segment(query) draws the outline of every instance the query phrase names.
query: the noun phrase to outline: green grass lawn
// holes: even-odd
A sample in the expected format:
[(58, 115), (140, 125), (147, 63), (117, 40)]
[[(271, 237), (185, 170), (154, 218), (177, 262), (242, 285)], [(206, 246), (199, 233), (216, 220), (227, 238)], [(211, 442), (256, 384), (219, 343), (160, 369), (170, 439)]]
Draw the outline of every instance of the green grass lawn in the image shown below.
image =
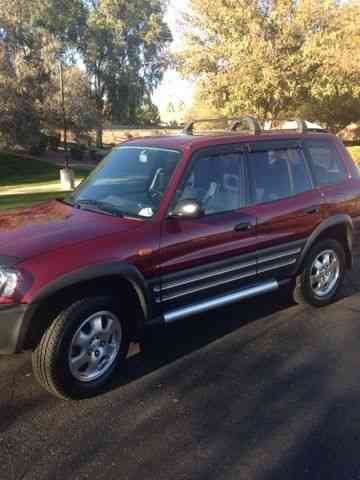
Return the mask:
[(358, 147), (350, 147), (349, 150), (352, 157), (357, 163), (360, 167), (360, 146), (356, 146)]
[[(59, 182), (59, 171), (60, 167), (41, 160), (4, 153), (0, 153), (0, 187), (2, 191), (7, 188), (22, 187), (30, 187), (36, 185), (45, 185)], [(75, 168), (75, 173), (77, 178), (82, 178), (89, 174), (89, 169), (83, 168)]]
[[(4, 153), (0, 153), (0, 209), (8, 209), (26, 206), (53, 198), (62, 197), (67, 194), (61, 190), (59, 178), (59, 167), (50, 163), (35, 159)], [(74, 168), (77, 181), (81, 180), (89, 174), (89, 169), (83, 168)]]

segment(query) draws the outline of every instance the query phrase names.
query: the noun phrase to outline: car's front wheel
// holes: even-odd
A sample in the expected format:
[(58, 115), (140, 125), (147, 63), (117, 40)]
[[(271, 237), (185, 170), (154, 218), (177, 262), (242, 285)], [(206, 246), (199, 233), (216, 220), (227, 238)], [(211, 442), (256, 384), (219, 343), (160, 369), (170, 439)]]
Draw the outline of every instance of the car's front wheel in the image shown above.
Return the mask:
[(42, 338), (40, 343), (33, 353), (33, 367), (35, 375), (40, 384), (51, 393), (63, 399), (76, 399), (90, 397), (99, 393), (123, 363), (128, 352), (129, 346), (129, 336), (128, 329), (115, 302), (110, 297), (98, 297), (96, 298), (86, 298), (76, 302), (62, 312), (49, 327)]
[(340, 243), (333, 239), (328, 239), (320, 242), (313, 247), (309, 253), (306, 259), (303, 271), (297, 279), (294, 295), (295, 300), (299, 303), (307, 303), (314, 306), (319, 307), (327, 305), (335, 300), (339, 292), (345, 277), (346, 267), (346, 262), (344, 249)]

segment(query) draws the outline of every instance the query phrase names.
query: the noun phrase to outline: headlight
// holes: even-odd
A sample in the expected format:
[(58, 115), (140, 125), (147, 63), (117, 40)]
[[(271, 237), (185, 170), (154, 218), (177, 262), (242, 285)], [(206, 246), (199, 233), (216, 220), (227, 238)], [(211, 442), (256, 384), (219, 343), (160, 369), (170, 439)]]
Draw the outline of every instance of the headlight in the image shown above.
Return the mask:
[(11, 297), (15, 292), (19, 282), (20, 277), (20, 273), (15, 270), (0, 267), (0, 297)]

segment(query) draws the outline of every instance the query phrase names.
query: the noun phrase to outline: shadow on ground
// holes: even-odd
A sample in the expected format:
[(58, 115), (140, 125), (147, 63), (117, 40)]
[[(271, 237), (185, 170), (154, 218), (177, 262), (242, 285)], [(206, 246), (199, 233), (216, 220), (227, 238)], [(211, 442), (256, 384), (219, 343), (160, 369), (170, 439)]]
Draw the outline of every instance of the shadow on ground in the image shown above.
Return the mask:
[(76, 403), (59, 402), (40, 390), (30, 375), (29, 356), (0, 360), (0, 478), (47, 479), (81, 478), (132, 479), (262, 479), (360, 479), (360, 415), (358, 407), (360, 400), (360, 290), (357, 280), (360, 270), (357, 266), (347, 279), (344, 299), (320, 311), (293, 305), (286, 295), (266, 296), (183, 322), (154, 337), (145, 355), (135, 349), (128, 360), (125, 374), (116, 379), (104, 394), (94, 399)]

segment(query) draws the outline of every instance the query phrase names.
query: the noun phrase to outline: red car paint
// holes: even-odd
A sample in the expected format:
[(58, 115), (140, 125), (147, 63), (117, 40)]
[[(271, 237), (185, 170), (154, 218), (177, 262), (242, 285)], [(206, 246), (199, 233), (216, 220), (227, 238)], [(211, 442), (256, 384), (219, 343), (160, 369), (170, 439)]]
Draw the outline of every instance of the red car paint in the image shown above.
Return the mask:
[[(252, 206), (233, 212), (200, 218), (196, 223), (185, 219), (169, 219), (167, 215), (172, 199), (182, 180), (193, 154), (201, 149), (217, 145), (246, 144), (260, 141), (284, 140), (284, 133), (253, 136), (235, 135), (230, 136), (186, 137), (163, 137), (130, 141), (127, 145), (153, 146), (180, 149), (183, 153), (183, 157), (162, 200), (158, 213), (151, 219), (137, 219), (112, 217), (98, 213), (80, 210), (56, 201), (0, 215), (0, 255), (14, 256), (23, 259), (16, 267), (25, 273), (26, 281), (22, 282), (15, 301), (30, 304), (41, 290), (64, 275), (90, 265), (97, 265), (103, 262), (123, 261), (135, 266), (146, 279), (249, 252), (253, 252), (257, 249), (273, 246), (282, 241), (291, 241), (307, 236), (328, 216), (340, 212), (349, 214), (353, 218), (360, 216), (360, 182), (356, 168), (341, 142), (329, 134), (310, 133), (303, 135), (287, 133), (286, 138), (290, 140), (315, 138), (333, 141), (343, 160), (348, 177), (340, 184), (315, 189), (293, 197), (266, 204)], [(255, 230), (234, 235), (234, 226), (245, 218), (251, 222)], [(322, 208), (310, 215), (304, 212), (317, 203)], [(8, 303), (9, 299), (2, 298), (0, 303)]]

